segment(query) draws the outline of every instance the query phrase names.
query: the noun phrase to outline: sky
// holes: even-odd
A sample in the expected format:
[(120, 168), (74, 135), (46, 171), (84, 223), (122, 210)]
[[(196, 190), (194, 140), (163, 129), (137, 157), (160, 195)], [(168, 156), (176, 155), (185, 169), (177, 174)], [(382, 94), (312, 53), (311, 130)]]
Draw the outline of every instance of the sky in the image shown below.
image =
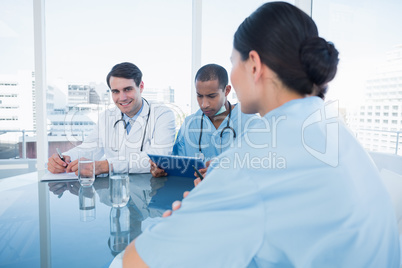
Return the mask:
[(391, 50), (397, 45), (402, 45), (402, 39), (401, 31), (402, 25), (402, 19), (400, 12), (402, 9), (402, 1), (398, 0), (387, 0), (383, 1), (365, 0), (352, 1), (346, 0), (336, 0), (328, 4), (329, 1), (314, 1), (313, 11), (312, 15), (319, 29), (319, 34), (327, 40), (333, 42), (338, 49), (340, 61), (338, 67), (338, 72), (333, 82), (329, 83), (329, 88), (327, 99), (339, 100), (340, 107), (353, 108), (357, 108), (364, 100), (364, 91), (367, 80), (375, 74), (379, 66), (386, 61), (386, 53)]
[[(48, 85), (58, 79), (64, 79), (69, 82), (76, 83), (105, 82), (105, 77), (113, 65), (125, 61), (133, 62), (143, 71), (145, 88), (174, 88), (176, 92), (176, 100), (181, 103), (190, 103), (190, 93), (193, 81), (191, 74), (191, 51), (192, 9), (190, 0), (165, 1), (161, 0), (80, 0), (55, 0), (46, 2), (46, 43), (47, 73)], [(320, 34), (329, 41), (333, 41), (340, 52), (340, 61), (338, 75), (329, 87), (328, 99), (340, 100), (340, 106), (354, 106), (362, 99), (366, 80), (385, 59), (386, 52), (402, 42), (400, 31), (402, 24), (402, 17), (399, 13), (402, 8), (402, 1), (398, 0), (378, 1), (370, 0), (349, 1), (345, 0), (327, 1), (314, 1), (313, 18), (317, 24)], [(201, 64), (214, 63), (222, 65), (230, 72), (230, 58), (233, 35), (239, 24), (264, 1), (256, 0), (203, 0)], [(14, 74), (20, 69), (34, 69), (33, 48), (33, 29), (32, 0), (0, 0), (0, 74)]]

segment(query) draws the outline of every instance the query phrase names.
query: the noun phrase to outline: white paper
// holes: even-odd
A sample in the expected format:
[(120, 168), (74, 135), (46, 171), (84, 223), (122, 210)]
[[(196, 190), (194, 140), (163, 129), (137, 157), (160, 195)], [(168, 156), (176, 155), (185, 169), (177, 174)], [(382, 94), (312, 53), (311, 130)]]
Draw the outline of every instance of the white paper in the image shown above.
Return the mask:
[(55, 174), (48, 172), (41, 178), (41, 181), (50, 181), (67, 180), (78, 180), (78, 176), (73, 172), (69, 173), (61, 173)]

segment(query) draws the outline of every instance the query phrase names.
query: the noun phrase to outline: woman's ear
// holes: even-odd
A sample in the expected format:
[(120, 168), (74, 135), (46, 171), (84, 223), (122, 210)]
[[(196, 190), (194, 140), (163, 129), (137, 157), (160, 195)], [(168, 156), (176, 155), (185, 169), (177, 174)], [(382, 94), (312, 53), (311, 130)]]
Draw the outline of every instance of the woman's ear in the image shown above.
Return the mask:
[(257, 82), (261, 76), (262, 74), (262, 65), (260, 57), (258, 53), (254, 50), (253, 50), (249, 52), (249, 67), (253, 76), (254, 80), (254, 82)]

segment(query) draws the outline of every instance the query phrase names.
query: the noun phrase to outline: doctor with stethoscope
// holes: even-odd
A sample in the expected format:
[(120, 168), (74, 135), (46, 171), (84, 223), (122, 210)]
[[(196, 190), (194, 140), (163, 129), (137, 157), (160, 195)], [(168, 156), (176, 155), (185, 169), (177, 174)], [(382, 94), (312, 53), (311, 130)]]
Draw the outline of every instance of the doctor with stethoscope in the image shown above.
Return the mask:
[[(198, 104), (200, 109), (190, 116), (187, 116), (178, 133), (172, 152), (173, 155), (195, 157), (201, 158), (208, 166), (211, 160), (230, 148), (237, 146), (241, 146), (238, 137), (242, 137), (246, 131), (259, 118), (255, 115), (249, 115), (241, 112), (240, 103), (236, 104), (231, 104), (227, 98), (232, 88), (228, 83), (228, 74), (224, 67), (216, 64), (208, 64), (201, 67), (197, 72), (194, 80)], [(167, 176), (164, 170), (160, 168), (153, 162), (151, 162), (151, 174), (155, 177)], [(199, 169), (200, 175), (205, 175), (207, 168)]]
[(108, 173), (109, 169), (108, 162), (113, 159), (122, 158), (129, 160), (130, 173), (144, 173), (149, 172), (150, 168), (148, 153), (157, 154), (167, 154), (171, 152), (174, 141), (175, 131), (175, 117), (172, 111), (164, 105), (149, 102), (141, 96), (144, 88), (144, 84), (142, 80), (142, 74), (139, 68), (132, 63), (124, 62), (114, 66), (107, 76), (107, 83), (110, 88), (115, 107), (108, 109), (99, 116), (98, 124), (91, 134), (86, 138), (82, 144), (62, 154), (65, 161), (64, 163), (56, 153), (49, 158), (48, 165), (48, 170), (53, 173), (70, 172), (76, 172), (78, 168), (78, 150), (81, 148), (89, 149), (94, 152), (94, 158), (98, 160), (95, 165), (95, 170), (96, 174)]

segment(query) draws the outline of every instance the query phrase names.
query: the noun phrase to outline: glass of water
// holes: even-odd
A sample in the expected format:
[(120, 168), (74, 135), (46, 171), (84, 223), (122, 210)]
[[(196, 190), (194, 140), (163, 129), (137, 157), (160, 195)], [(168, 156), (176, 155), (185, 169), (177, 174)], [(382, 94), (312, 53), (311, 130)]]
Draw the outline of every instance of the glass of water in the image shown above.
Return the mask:
[(93, 151), (82, 149), (77, 153), (79, 154), (78, 163), (78, 177), (80, 185), (85, 187), (92, 186), (95, 180), (95, 163), (94, 158)]
[(130, 195), (129, 194), (129, 165), (127, 160), (110, 160), (109, 163), (109, 180), (110, 200), (113, 207), (123, 207), (128, 203)]

